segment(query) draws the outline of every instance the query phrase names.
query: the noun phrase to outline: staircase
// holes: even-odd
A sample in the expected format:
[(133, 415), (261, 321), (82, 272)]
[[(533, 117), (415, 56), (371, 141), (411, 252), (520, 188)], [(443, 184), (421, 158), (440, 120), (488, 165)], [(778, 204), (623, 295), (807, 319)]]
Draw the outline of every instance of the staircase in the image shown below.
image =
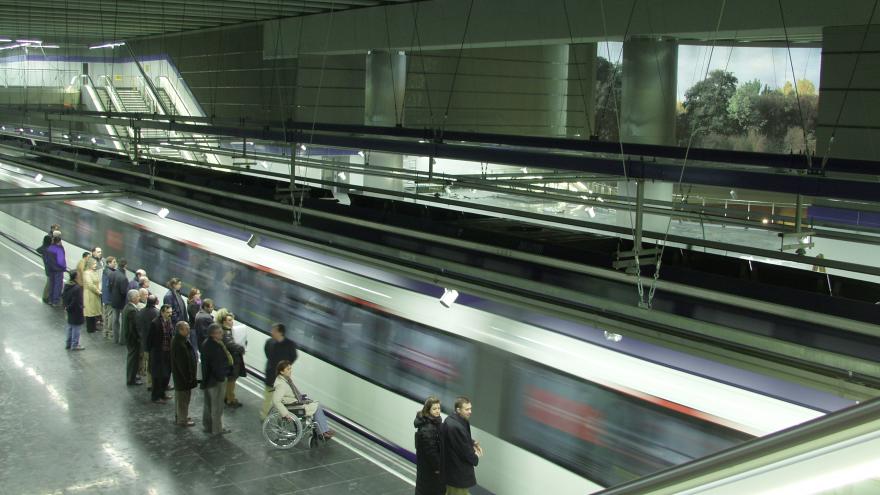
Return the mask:
[[(108, 92), (105, 87), (92, 86), (101, 103), (104, 111), (115, 112), (124, 111), (124, 109), (115, 108)], [(131, 136), (126, 126), (112, 126), (117, 137), (121, 140), (127, 142)]]
[[(158, 144), (169, 139), (168, 133), (164, 131), (156, 129), (141, 129), (141, 140), (151, 140), (149, 146), (144, 146), (143, 151), (145, 155), (153, 156), (159, 159), (165, 159), (180, 158), (180, 154), (178, 150)], [(147, 103), (145, 98), (137, 88), (130, 88), (116, 87), (116, 92), (124, 108), (123, 111), (131, 113), (152, 113), (152, 110)]]
[(164, 88), (157, 88), (158, 97), (164, 108), (168, 113), (168, 115), (177, 115), (179, 114), (175, 106), (167, 92)]

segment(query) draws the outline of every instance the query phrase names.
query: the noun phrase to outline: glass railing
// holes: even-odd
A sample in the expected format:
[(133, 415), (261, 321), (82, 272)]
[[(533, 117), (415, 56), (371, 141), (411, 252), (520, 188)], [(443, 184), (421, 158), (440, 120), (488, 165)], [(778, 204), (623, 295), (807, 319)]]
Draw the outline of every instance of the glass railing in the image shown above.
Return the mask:
[(604, 490), (600, 495), (727, 495), (738, 494), (775, 495), (864, 495), (880, 493), (880, 398), (869, 401), (768, 436), (750, 441), (725, 451), (637, 480)]

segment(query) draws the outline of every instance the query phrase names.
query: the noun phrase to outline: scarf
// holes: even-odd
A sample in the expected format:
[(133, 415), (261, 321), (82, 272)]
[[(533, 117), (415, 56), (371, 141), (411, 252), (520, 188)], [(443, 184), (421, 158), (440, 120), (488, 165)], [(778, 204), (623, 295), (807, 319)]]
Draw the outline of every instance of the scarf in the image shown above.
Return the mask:
[(233, 364), (233, 358), (231, 354), (227, 349), (225, 345), (221, 340), (220, 342), (218, 342), (222, 348), (226, 356), (228, 363), (228, 365), (232, 366)]
[(290, 378), (284, 375), (278, 375), (281, 376), (285, 380), (292, 390), (297, 401), (301, 401), (301, 395), (297, 388), (294, 384)]

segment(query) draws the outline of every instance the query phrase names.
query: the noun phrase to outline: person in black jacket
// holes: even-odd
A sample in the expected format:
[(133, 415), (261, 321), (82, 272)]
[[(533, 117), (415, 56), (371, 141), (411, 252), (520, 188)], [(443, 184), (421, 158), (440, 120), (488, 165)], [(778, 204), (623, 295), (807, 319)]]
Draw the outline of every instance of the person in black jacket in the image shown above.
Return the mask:
[[(127, 261), (122, 258), (116, 259), (116, 264), (108, 277), (109, 289), (111, 293), (111, 318), (110, 335), (114, 342), (120, 345), (124, 345), (120, 329), (121, 319), (121, 314), (127, 304), (128, 280), (125, 274), (126, 272)], [(107, 257), (107, 267), (111, 267), (110, 262), (111, 257)], [(105, 326), (105, 335), (107, 335), (106, 324)]]
[(62, 301), (67, 313), (67, 332), (66, 349), (77, 351), (85, 349), (79, 342), (82, 325), (85, 321), (83, 309), (83, 289), (77, 282), (77, 272), (73, 270), (69, 272), (69, 281), (64, 288), (62, 294)]
[(128, 302), (122, 312), (121, 317), (121, 326), (126, 342), (127, 351), (126, 364), (126, 382), (127, 386), (140, 385), (144, 383), (137, 377), (140, 370), (140, 363), (142, 354), (140, 337), (137, 327), (137, 317), (138, 311), (136, 306), (140, 298), (140, 295), (137, 290), (129, 290), (127, 296)]
[(188, 413), (192, 390), (198, 385), (197, 376), (197, 363), (195, 351), (189, 339), (190, 328), (186, 321), (180, 321), (175, 325), (176, 333), (171, 342), (171, 369), (175, 385), (175, 398), (176, 410), (175, 419), (177, 425), (186, 427), (194, 426), (194, 422), (189, 418)]
[(265, 386), (263, 403), (260, 412), (260, 419), (264, 421), (273, 406), (274, 384), (277, 374), (276, 370), (278, 365), (281, 361), (288, 361), (292, 364), (296, 361), (298, 354), (298, 348), (295, 342), (286, 338), (286, 326), (280, 323), (275, 323), (271, 326), (270, 333), (270, 338), (266, 342), (264, 348), (265, 355), (267, 359), (264, 377)]
[(214, 323), (208, 327), (208, 338), (201, 344), (202, 376), (201, 387), (204, 393), (203, 427), (205, 432), (214, 434), (229, 433), (229, 429), (222, 427), (222, 416), (224, 408), (224, 397), (227, 379), (232, 373), (233, 358), (223, 343), (223, 331), (219, 324)]
[(164, 404), (172, 398), (166, 394), (171, 376), (171, 341), (173, 337), (173, 327), (171, 321), (172, 310), (170, 306), (164, 305), (160, 308), (159, 317), (152, 322), (147, 343), (147, 347), (150, 354), (150, 370), (152, 381), (151, 398), (154, 403)]
[(140, 373), (141, 377), (146, 379), (148, 391), (152, 389), (152, 378), (149, 369), (149, 352), (147, 346), (151, 326), (153, 321), (159, 316), (158, 301), (158, 297), (154, 295), (148, 295), (145, 308), (139, 310), (136, 316), (136, 325), (137, 331), (140, 341), (142, 355), (140, 365)]
[(476, 484), (474, 468), (476, 467), (483, 452), (479, 444), (472, 439), (469, 420), (472, 413), (472, 403), (467, 397), (458, 397), (455, 402), (454, 413), (447, 417), (443, 426), (445, 480), (447, 487), (447, 495), (465, 495), (469, 493), (468, 489)]
[(432, 396), (427, 398), (423, 407), (416, 415), (413, 426), (418, 429), (415, 435), (415, 442), (417, 462), (417, 475), (415, 491), (415, 495), (445, 495), (446, 487), (443, 474), (443, 445), (441, 431), (442, 424), (440, 399)]

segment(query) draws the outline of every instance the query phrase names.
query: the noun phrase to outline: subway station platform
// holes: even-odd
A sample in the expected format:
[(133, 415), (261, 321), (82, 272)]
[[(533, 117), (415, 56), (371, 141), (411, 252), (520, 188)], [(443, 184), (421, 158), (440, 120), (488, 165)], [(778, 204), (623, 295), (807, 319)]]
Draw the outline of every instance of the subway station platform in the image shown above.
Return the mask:
[(289, 451), (272, 450), (262, 439), (258, 414), (261, 401), (255, 381), (238, 388), (237, 396), (245, 406), (224, 412), (224, 422), (233, 432), (215, 437), (201, 432), (202, 395), (194, 390), (190, 413), (197, 426), (181, 429), (173, 423), (174, 402), (163, 405), (152, 404), (145, 386), (126, 387), (124, 373), (125, 349), (104, 339), (101, 333), (84, 333), (80, 341), (87, 349), (79, 352), (65, 351), (65, 311), (41, 303), (41, 293), (45, 279), (39, 257), (0, 237), (0, 319), (4, 322), (0, 335), (0, 434), (0, 476), (2, 493), (21, 495), (64, 494), (284, 494), (410, 494), (414, 490), (406, 475), (389, 471), (363, 456), (354, 444), (360, 440), (336, 425), (338, 437), (322, 448), (311, 449), (303, 445)]

